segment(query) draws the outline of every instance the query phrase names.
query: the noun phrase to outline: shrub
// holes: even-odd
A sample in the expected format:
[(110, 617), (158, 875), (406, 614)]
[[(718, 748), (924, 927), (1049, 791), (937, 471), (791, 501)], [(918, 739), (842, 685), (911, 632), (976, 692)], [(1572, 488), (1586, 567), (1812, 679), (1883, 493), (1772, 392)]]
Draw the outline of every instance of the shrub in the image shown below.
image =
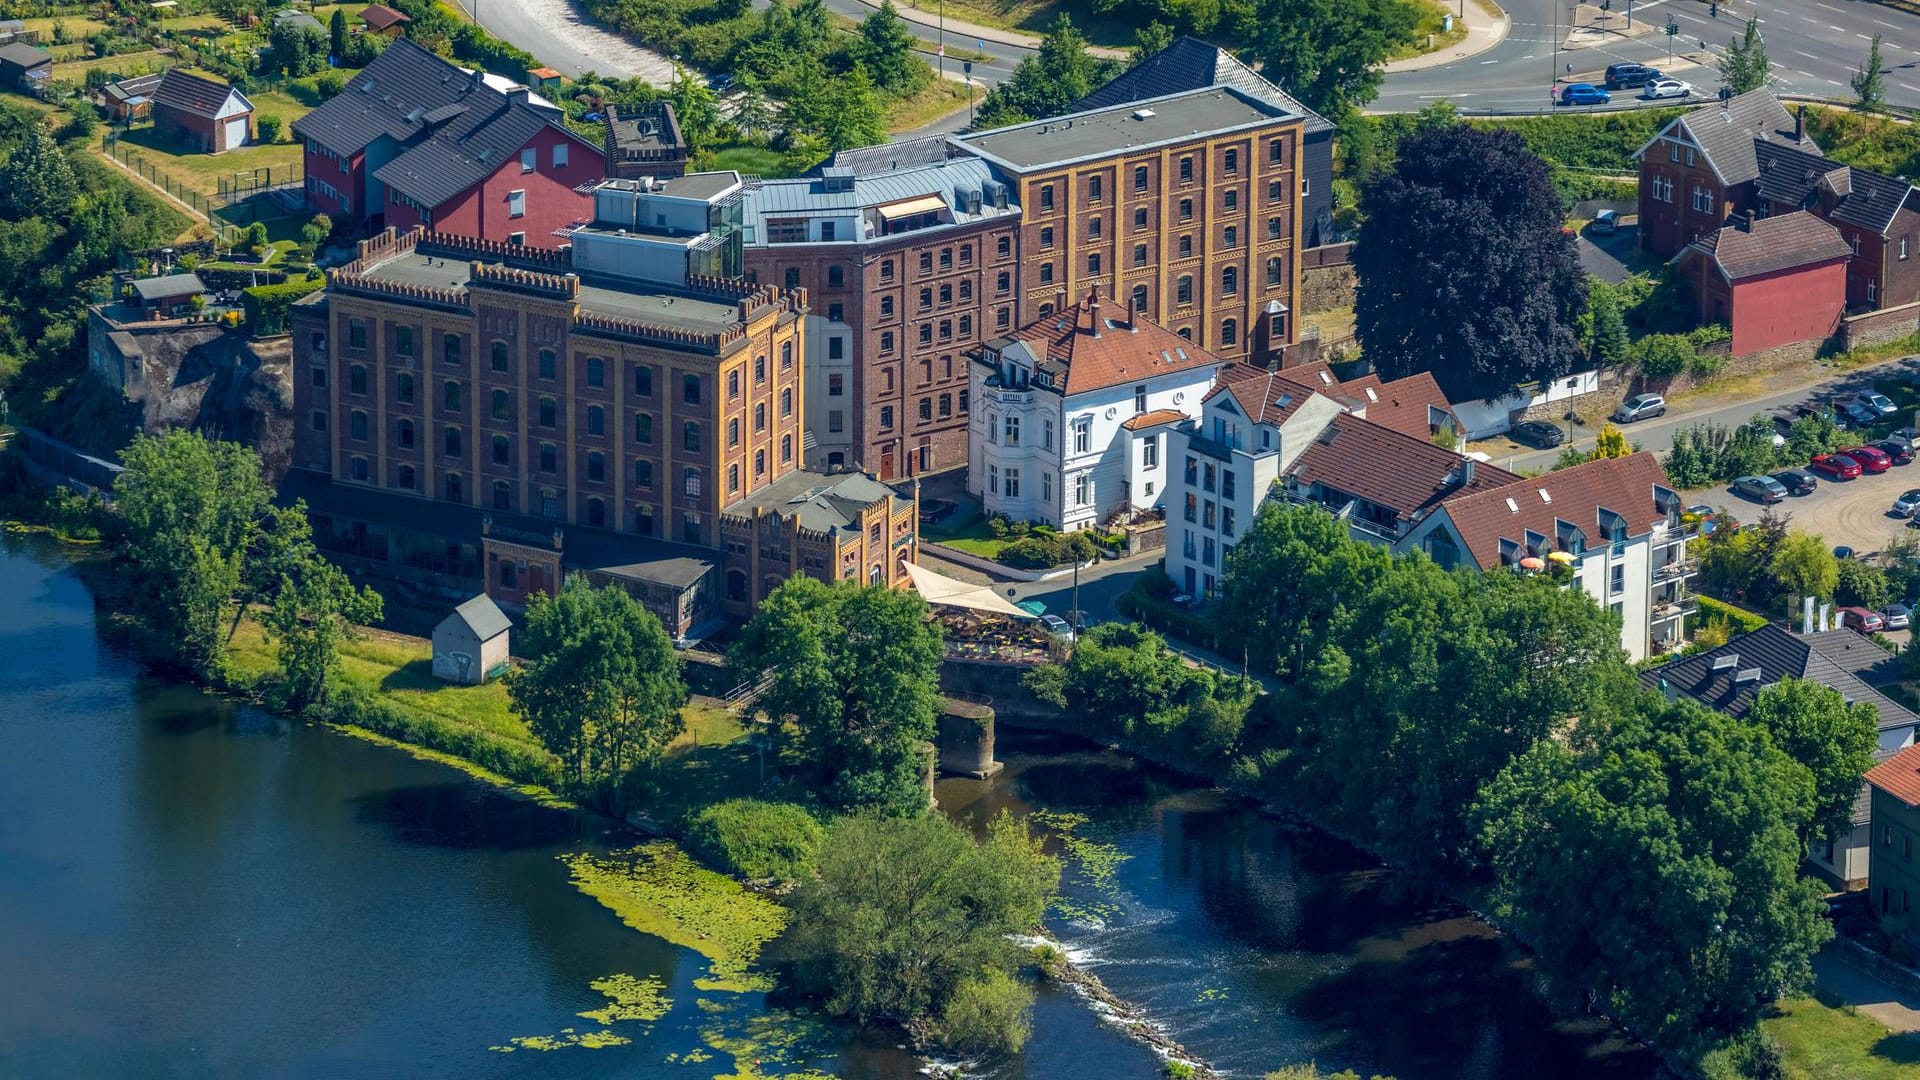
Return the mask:
[(822, 827), (807, 811), (797, 805), (748, 799), (733, 799), (702, 808), (689, 818), (685, 840), (689, 849), (704, 861), (724, 871), (750, 879), (797, 880), (810, 874), (825, 832)]
[(956, 986), (942, 1013), (940, 1025), (946, 1045), (961, 1052), (977, 1052), (1003, 1048), (1009, 1052), (1019, 1052), (1031, 1031), (1030, 1011), (1035, 996), (1025, 985), (1000, 970), (988, 969), (979, 976), (965, 979)]
[(1002, 516), (996, 515), (988, 518), (987, 527), (991, 536), (996, 539), (1004, 539), (1009, 532), (1007, 520)]
[(284, 119), (277, 114), (262, 114), (256, 117), (256, 129), (259, 143), (271, 144), (278, 142), (284, 127)]
[(324, 280), (305, 279), (276, 285), (250, 287), (242, 291), (242, 302), (253, 337), (264, 337), (287, 333), (290, 309), (294, 302), (324, 286)]
[(338, 71), (328, 71), (318, 76), (314, 82), (314, 89), (323, 101), (341, 93), (345, 86), (345, 79)]
[(1018, 569), (1038, 570), (1054, 567), (1056, 552), (1054, 546), (1040, 537), (1029, 536), (1010, 543), (999, 551), (997, 560), (1003, 564)]
[(1701, 617), (1726, 620), (1740, 633), (1748, 633), (1766, 626), (1769, 620), (1764, 616), (1705, 595), (1698, 595), (1695, 597)]

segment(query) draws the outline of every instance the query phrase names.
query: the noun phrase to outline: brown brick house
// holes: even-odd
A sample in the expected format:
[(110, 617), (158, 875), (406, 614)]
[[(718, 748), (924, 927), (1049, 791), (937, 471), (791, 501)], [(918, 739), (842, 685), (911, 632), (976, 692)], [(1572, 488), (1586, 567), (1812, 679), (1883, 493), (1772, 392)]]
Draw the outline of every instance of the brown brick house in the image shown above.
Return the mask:
[(239, 89), (224, 82), (175, 67), (167, 70), (152, 91), (151, 113), (157, 134), (164, 139), (208, 153), (219, 153), (245, 146), (251, 141), (253, 104)]
[(1866, 311), (1920, 300), (1920, 263), (1914, 245), (1920, 234), (1920, 200), (1908, 181), (1836, 163), (1820, 155), (1815, 148), (1805, 149), (1760, 142), (1755, 146), (1759, 171), (1757, 188), (1763, 214), (1782, 215), (1804, 210), (1832, 224), (1853, 252), (1847, 268), (1846, 304), (1849, 310)]
[(1658, 258), (1671, 258), (1687, 245), (1721, 227), (1733, 215), (1758, 209), (1761, 203), (1756, 184), (1760, 172), (1755, 146), (1762, 141), (1819, 151), (1804, 135), (1803, 126), (1765, 89), (1734, 96), (1724, 103), (1704, 106), (1674, 119), (1637, 152), (1640, 163), (1638, 203), (1640, 248)]

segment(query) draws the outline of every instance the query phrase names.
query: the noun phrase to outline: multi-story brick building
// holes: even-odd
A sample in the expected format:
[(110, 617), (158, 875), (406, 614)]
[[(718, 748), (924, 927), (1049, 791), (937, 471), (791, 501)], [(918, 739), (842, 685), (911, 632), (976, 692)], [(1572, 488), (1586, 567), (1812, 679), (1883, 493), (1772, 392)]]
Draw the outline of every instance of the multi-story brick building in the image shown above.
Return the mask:
[(1758, 212), (1765, 217), (1807, 212), (1832, 225), (1852, 251), (1846, 266), (1846, 308), (1865, 312), (1920, 300), (1920, 260), (1913, 244), (1920, 229), (1920, 198), (1909, 181), (1834, 162), (1822, 156), (1810, 141), (1800, 148), (1765, 142), (1756, 142)]
[[(293, 321), (296, 377), (296, 492), (310, 500), (322, 544), (390, 577), (436, 576), (449, 592), (470, 588), (477, 569), (494, 599), (513, 605), (554, 586), (565, 569), (629, 586), (679, 635), (719, 615), (745, 616), (776, 576), (748, 573), (781, 558), (824, 577), (892, 580), (913, 544), (911, 502), (888, 493), (865, 501), (840, 491), (832, 508), (840, 519), (820, 529), (790, 491), (801, 468), (805, 293), (739, 279), (739, 177), (707, 172), (665, 181), (610, 181), (596, 189), (594, 223), (574, 233), (570, 251), (550, 251), (426, 232), (386, 233), (362, 245), (359, 259), (333, 273), (328, 290), (298, 304)], [(728, 517), (797, 524), (773, 551), (729, 550), (751, 531), (725, 523)], [(879, 549), (868, 542), (874, 524), (883, 526)]]
[(1735, 96), (1722, 103), (1701, 107), (1674, 119), (1639, 150), (1638, 243), (1643, 251), (1660, 258), (1671, 258), (1690, 243), (1719, 229), (1731, 216), (1758, 209), (1760, 202), (1756, 181), (1761, 173), (1755, 146), (1763, 142), (1819, 152), (1804, 133), (1804, 126), (1765, 88)]
[(809, 290), (809, 465), (827, 470), (862, 464), (884, 479), (944, 469), (967, 461), (967, 350), (1015, 325), (1020, 270), (1015, 239), (1019, 209), (985, 163), (972, 157), (948, 157), (945, 144), (932, 141), (900, 148), (908, 163), (858, 176), (850, 166), (829, 167), (818, 177), (768, 181), (746, 194), (747, 273), (759, 281)]
[(603, 148), (567, 129), (562, 111), (524, 87), (482, 72), (464, 70), (401, 38), (349, 79), (344, 90), (291, 125), (303, 143), (308, 204), (339, 221), (406, 230), (418, 225), (446, 233), (544, 247), (558, 247), (566, 229), (591, 217), (591, 200), (581, 189), (605, 176)]
[[(1278, 364), (1298, 333), (1292, 319), (1305, 193), (1302, 150), (1313, 114), (1233, 60), (1214, 58), (1200, 84), (1137, 99), (1124, 88), (1104, 103), (1069, 115), (957, 137), (938, 137), (840, 153), (812, 178), (767, 183), (747, 192), (747, 267), (755, 279), (809, 290), (820, 358), (816, 378), (843, 387), (845, 407), (834, 405), (830, 386), (815, 397), (813, 464), (864, 466), (886, 480), (965, 464), (967, 349), (1066, 306), (1095, 287), (1222, 358)], [(1166, 89), (1165, 80), (1134, 81), (1142, 94)]]

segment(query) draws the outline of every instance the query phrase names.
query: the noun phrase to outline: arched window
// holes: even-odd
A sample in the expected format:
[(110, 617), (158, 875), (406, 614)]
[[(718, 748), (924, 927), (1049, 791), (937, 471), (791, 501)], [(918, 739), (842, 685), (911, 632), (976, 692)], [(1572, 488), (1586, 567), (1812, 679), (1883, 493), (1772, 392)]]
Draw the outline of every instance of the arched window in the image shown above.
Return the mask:
[(649, 445), (653, 440), (653, 417), (649, 414), (641, 413), (634, 416), (634, 436), (636, 444)]
[(397, 485), (401, 490), (411, 491), (415, 489), (415, 471), (412, 466), (403, 464), (397, 468)]
[(538, 351), (537, 357), (538, 369), (538, 377), (545, 380), (555, 379), (557, 367), (555, 351), (550, 348), (543, 348)]
[(496, 340), (491, 343), (491, 369), (496, 372), (505, 372), (509, 371), (508, 346), (504, 341)]
[(780, 417), (785, 418), (792, 416), (792, 390), (790, 387), (781, 389), (780, 396)]
[(1267, 260), (1266, 267), (1266, 280), (1268, 285), (1277, 285), (1281, 283), (1283, 277), (1282, 260), (1278, 257), (1272, 257)]
[(1229, 318), (1222, 321), (1220, 338), (1222, 345), (1233, 345), (1237, 343), (1237, 320)]
[(445, 475), (444, 487), (445, 499), (450, 502), (457, 503), (464, 503), (463, 481), (459, 473), (449, 473)]
[(1145, 284), (1134, 286), (1132, 293), (1133, 306), (1137, 314), (1145, 315), (1147, 308), (1148, 290)]
[(504, 421), (510, 419), (510, 396), (505, 390), (493, 390), (491, 396), (491, 414), (494, 419)]
[(1237, 293), (1237, 285), (1238, 281), (1237, 268), (1233, 267), (1224, 267), (1221, 272), (1221, 286), (1223, 295), (1233, 295)]
[(604, 410), (598, 405), (588, 406), (586, 413), (587, 430), (590, 435), (604, 435)]
[(349, 367), (349, 392), (356, 395), (363, 395), (367, 393), (368, 386), (367, 379), (367, 368), (363, 365), (356, 364)]
[(586, 523), (591, 527), (604, 527), (606, 518), (605, 505), (602, 499), (596, 498), (588, 498), (586, 505)]
[(699, 422), (689, 421), (684, 424), (683, 437), (683, 448), (689, 452), (699, 452), (701, 448), (701, 432)]
[(604, 386), (604, 377), (605, 361), (597, 357), (589, 357), (586, 362), (586, 378), (588, 386), (597, 388)]
[(492, 486), (492, 504), (494, 509), (502, 511), (508, 511), (512, 509), (512, 500), (511, 487), (507, 481), (497, 479)]
[(457, 364), (461, 362), (461, 340), (458, 334), (448, 333), (443, 336), (443, 361), (449, 364)]
[(460, 429), (451, 427), (444, 430), (443, 441), (443, 450), (445, 455), (451, 457), (462, 456), (462, 441)]
[(542, 397), (538, 404), (539, 426), (550, 428), (556, 426), (557, 418), (557, 404), (554, 398), (548, 397)]
[(414, 399), (415, 387), (414, 378), (410, 373), (398, 373), (396, 380), (396, 399), (402, 403), (412, 403)]
[(462, 388), (460, 382), (450, 380), (443, 383), (443, 406), (446, 411), (457, 412), (462, 409)]
[(727, 489), (729, 493), (733, 493), (738, 492), (740, 485), (740, 480), (739, 465), (728, 465), (727, 478)]
[(413, 422), (407, 419), (400, 419), (396, 425), (396, 431), (398, 446), (404, 449), (412, 449), (415, 445), (415, 430)]
[(602, 482), (604, 478), (604, 456), (599, 452), (595, 451), (587, 453), (586, 462), (587, 479), (591, 482)]
[(754, 412), (754, 429), (756, 432), (765, 430), (766, 424), (766, 406), (764, 402), (755, 403)]
[(747, 599), (748, 577), (744, 571), (732, 570), (727, 573), (726, 585), (729, 601), (745, 603)]
[(1191, 275), (1180, 275), (1176, 283), (1176, 303), (1183, 305), (1190, 305), (1193, 301), (1193, 281)]

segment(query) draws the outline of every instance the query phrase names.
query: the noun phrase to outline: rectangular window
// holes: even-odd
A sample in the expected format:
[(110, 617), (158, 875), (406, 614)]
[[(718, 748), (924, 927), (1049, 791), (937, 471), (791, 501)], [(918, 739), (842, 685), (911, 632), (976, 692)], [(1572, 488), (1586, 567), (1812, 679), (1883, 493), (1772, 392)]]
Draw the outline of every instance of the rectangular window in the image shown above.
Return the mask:
[(1093, 494), (1093, 484), (1089, 473), (1081, 473), (1075, 477), (1074, 486), (1075, 505), (1085, 506), (1090, 504)]
[(349, 318), (349, 342), (351, 347), (358, 349), (364, 349), (366, 345), (366, 323), (364, 319), (358, 318)]
[(1044, 211), (1051, 211), (1054, 207), (1054, 190), (1052, 185), (1043, 185), (1040, 191), (1040, 208)]
[(520, 157), (522, 174), (534, 172), (537, 166), (537, 148), (529, 147), (522, 150)]
[(1073, 425), (1073, 452), (1078, 453), (1086, 453), (1090, 451), (1091, 418), (1082, 417), (1074, 420)]
[(1008, 468), (1006, 472), (1004, 489), (1006, 497), (1010, 499), (1019, 497), (1020, 475), (1018, 468)]
[(398, 355), (406, 357), (414, 356), (414, 346), (413, 331), (411, 327), (402, 326), (395, 329), (395, 350)]
[(1103, 181), (1101, 176), (1095, 175), (1088, 178), (1088, 190), (1089, 200), (1096, 202), (1103, 198)]
[(1615, 564), (1611, 570), (1610, 593), (1616, 595), (1625, 592), (1625, 564)]
[(569, 162), (569, 144), (561, 142), (553, 146), (551, 156), (553, 168), (557, 169), (566, 167)]
[(999, 495), (999, 469), (998, 464), (988, 464), (988, 489), (991, 494)]
[(508, 193), (508, 209), (510, 218), (520, 218), (525, 216), (525, 190), (513, 190)]
[(1158, 468), (1159, 448), (1159, 436), (1153, 435), (1143, 441), (1142, 467), (1148, 469)]
[(842, 410), (830, 410), (828, 414), (828, 429), (830, 433), (841, 433), (844, 428), (844, 414)]

